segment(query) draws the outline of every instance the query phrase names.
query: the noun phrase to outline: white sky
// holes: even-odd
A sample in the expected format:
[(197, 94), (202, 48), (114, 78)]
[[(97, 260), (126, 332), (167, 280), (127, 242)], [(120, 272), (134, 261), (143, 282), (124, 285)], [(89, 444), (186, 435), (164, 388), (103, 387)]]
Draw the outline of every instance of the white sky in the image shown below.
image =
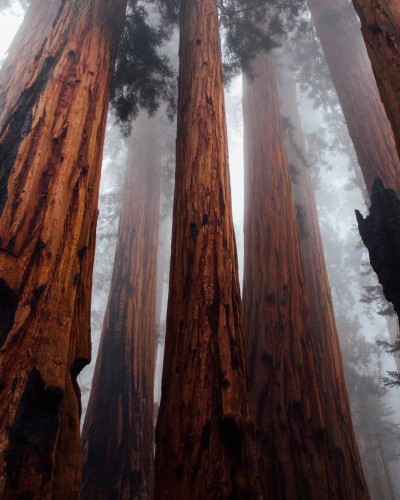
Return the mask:
[(7, 51), (22, 21), (24, 12), (20, 5), (18, 4), (13, 7), (4, 11), (4, 12), (0, 14), (0, 64), (5, 57)]

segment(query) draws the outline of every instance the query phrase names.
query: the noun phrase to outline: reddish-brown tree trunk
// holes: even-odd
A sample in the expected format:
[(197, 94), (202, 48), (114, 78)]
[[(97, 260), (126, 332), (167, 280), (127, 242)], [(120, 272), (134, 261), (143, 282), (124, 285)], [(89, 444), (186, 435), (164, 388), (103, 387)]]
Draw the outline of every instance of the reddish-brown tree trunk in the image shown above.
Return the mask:
[[(398, 152), (400, 152), (400, 73), (399, 69), (400, 63), (400, 5), (395, 0), (352, 0), (360, 19), (362, 32), (372, 65), (379, 91), (394, 132)], [(394, 187), (384, 182), (385, 186), (394, 189)], [(397, 190), (398, 197), (400, 194)]]
[(125, 178), (123, 203), (110, 292), (87, 412), (82, 435), (84, 458), (82, 499), (152, 499), (153, 477), (153, 404), (156, 321), (157, 256), (161, 173), (161, 155), (158, 141), (159, 130), (156, 119), (150, 119), (143, 113), (134, 125), (128, 152), (128, 163)]
[(334, 457), (329, 453), (322, 403), (317, 381), (306, 293), (302, 268), (294, 205), (290, 185), (280, 114), (274, 58), (271, 54), (258, 54), (253, 63), (256, 79), (243, 78), (243, 105), (245, 144), (245, 218), (244, 223), (245, 251), (243, 303), (249, 364), (250, 383), (256, 410), (258, 457), (264, 497), (271, 499), (342, 499), (334, 465)]
[(180, 61), (178, 117), (177, 156), (169, 297), (161, 403), (156, 434), (155, 499), (194, 499), (259, 498), (259, 492), (254, 429), (246, 369), (235, 241), (232, 221), (220, 45), (216, 0), (184, 0), (181, 5), (180, 26)]
[(281, 112), (289, 121), (290, 133), (286, 139), (286, 147), (289, 163), (294, 171), (291, 180), (291, 184), (298, 215), (301, 254), (305, 275), (305, 280), (311, 320), (311, 334), (316, 364), (318, 383), (320, 389), (327, 426), (328, 445), (331, 453), (334, 458), (333, 463), (337, 480), (340, 497), (355, 500), (368, 498), (368, 494), (354, 432), (345, 380), (341, 353), (320, 231), (314, 193), (310, 173), (306, 161), (306, 149), (298, 113), (295, 82), (291, 73), (287, 69), (281, 72)]
[[(124, 16), (126, 1), (72, 0), (60, 3), (56, 12), (44, 2), (33, 2), (31, 9), (40, 6), (43, 30), (33, 35), (28, 21), (19, 34), (0, 75), (1, 108), (0, 113), (0, 370), (1, 389), (0, 404), (0, 495), (4, 498), (30, 497), (35, 498), (75, 498), (80, 488), (79, 429), (80, 404), (76, 376), (90, 357), (89, 325), (91, 282), (101, 158), (113, 63)], [(32, 9), (27, 15), (35, 27), (40, 26), (40, 19)], [(17, 77), (9, 76), (11, 62)]]
[(61, 0), (50, 1), (48, 0), (32, 0), (31, 5), (27, 12), (21, 25), (13, 41), (8, 55), (1, 68), (0, 81), (0, 127), (4, 127), (4, 122), (7, 118), (10, 111), (15, 105), (29, 77), (29, 70), (34, 72), (35, 68), (32, 62), (43, 44), (45, 44), (47, 39), (51, 32), (53, 23), (60, 8)]
[[(307, 0), (332, 78), (358, 159), (368, 191), (371, 192), (375, 178), (380, 177), (387, 188), (393, 188), (400, 196), (400, 165), (391, 127), (382, 104), (367, 52), (360, 33), (356, 14), (347, 0)], [(396, 98), (384, 103), (389, 115), (394, 114), (399, 122), (400, 112), (399, 93)], [(366, 33), (371, 41), (374, 37), (374, 23), (370, 17), (368, 23), (364, 28), (364, 37)], [(355, 0), (355, 4), (371, 4), (371, 1)], [(387, 4), (392, 2), (372, 0), (374, 4)], [(392, 69), (395, 64), (392, 57), (387, 63)], [(379, 36), (384, 42), (386, 34), (381, 31)], [(391, 71), (400, 78), (400, 72)], [(396, 134), (400, 131), (394, 127)], [(398, 7), (392, 7), (399, 12)], [(380, 74), (384, 77), (383, 69)], [(399, 83), (393, 82), (400, 88)], [(369, 13), (374, 9), (368, 9)]]

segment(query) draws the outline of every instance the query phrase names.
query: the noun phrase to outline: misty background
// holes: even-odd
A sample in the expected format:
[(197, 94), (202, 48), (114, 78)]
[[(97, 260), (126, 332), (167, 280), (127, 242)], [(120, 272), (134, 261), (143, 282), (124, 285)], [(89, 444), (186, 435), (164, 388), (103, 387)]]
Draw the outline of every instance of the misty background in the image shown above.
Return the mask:
[[(308, 80), (292, 53), (291, 65), (296, 75), (299, 108), (309, 156), (310, 170), (313, 179), (324, 246), (343, 354), (355, 428), (363, 458), (372, 462), (372, 470), (380, 467), (369, 454), (364, 432), (358, 431), (365, 425), (389, 425), (390, 432), (397, 431), (383, 447), (381, 461), (391, 494), (382, 489), (378, 500), (385, 498), (400, 498), (400, 430), (399, 389), (385, 387), (382, 381), (388, 371), (396, 371), (395, 358), (377, 347), (376, 340), (392, 340), (399, 330), (395, 316), (381, 314), (389, 307), (381, 297), (380, 288), (369, 264), (368, 255), (358, 233), (354, 211), (367, 212), (362, 191), (357, 185), (354, 172), (359, 168), (353, 147), (331, 83), (329, 102), (321, 102), (313, 96), (313, 86), (310, 74)], [(101, 187), (92, 307), (92, 363), (78, 376), (82, 392), (83, 420), (89, 395), (111, 278), (121, 204), (124, 174), (127, 160), (127, 143), (110, 113), (108, 124)], [(241, 280), (243, 271), (243, 158), (242, 77), (237, 75), (226, 87), (226, 103), (233, 210)], [(161, 316), (158, 322), (158, 349), (155, 392), (155, 402), (159, 402), (168, 287), (168, 259), (170, 248), (171, 218), (172, 213), (171, 184), (173, 180), (173, 152), (175, 125), (163, 117), (166, 141), (163, 162), (164, 166), (163, 199), (161, 205), (161, 222), (159, 252), (164, 260), (164, 272), (161, 280), (162, 294)], [(0, 14), (0, 64), (4, 59), (6, 52), (23, 18), (24, 11), (17, 1)], [(372, 407), (371, 398), (375, 401), (377, 417), (362, 414)], [(364, 464), (368, 483), (375, 481)], [(362, 376), (368, 381), (367, 389), (363, 394)]]

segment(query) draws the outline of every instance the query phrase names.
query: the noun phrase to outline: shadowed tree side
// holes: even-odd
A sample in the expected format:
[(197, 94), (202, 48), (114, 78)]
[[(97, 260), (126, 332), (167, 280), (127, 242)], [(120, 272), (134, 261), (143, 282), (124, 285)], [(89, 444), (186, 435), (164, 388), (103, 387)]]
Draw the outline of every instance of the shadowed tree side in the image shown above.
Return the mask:
[(357, 500), (363, 498), (369, 498), (354, 432), (344, 374), (342, 358), (325, 260), (314, 193), (309, 169), (306, 158), (307, 154), (297, 106), (296, 87), (293, 76), (284, 63), (280, 76), (281, 115), (288, 120), (288, 128), (286, 136), (286, 149), (291, 175), (291, 184), (297, 213), (300, 241), (300, 246), (310, 313), (312, 342), (315, 356), (316, 370), (327, 426), (328, 443), (334, 466), (341, 498)]
[[(36, 498), (75, 498), (80, 489), (79, 428), (80, 403), (76, 375), (90, 359), (90, 296), (101, 158), (113, 63), (124, 19), (126, 1), (72, 0), (60, 3), (54, 16), (53, 5), (46, 10), (43, 3), (34, 2), (31, 9), (38, 5), (43, 16), (43, 30), (33, 35), (23, 32), (32, 28), (26, 23), (9, 55), (10, 61), (16, 61), (14, 68), (17, 78), (9, 77), (7, 60), (0, 75), (2, 102), (0, 112), (0, 328), (1, 333), (0, 368), (1, 391), (0, 400), (0, 496), (7, 499), (26, 495)], [(27, 15), (35, 18), (34, 27), (39, 28), (39, 19), (32, 9)], [(18, 53), (24, 46), (28, 57)], [(17, 88), (7, 88), (17, 82)]]
[(232, 221), (220, 45), (216, 2), (212, 0), (184, 0), (181, 5), (180, 20), (180, 60), (177, 138), (177, 156), (169, 298), (161, 401), (156, 433), (155, 499), (196, 498), (238, 498), (259, 499), (259, 491), (254, 430), (246, 368), (235, 241)]
[[(400, 195), (400, 165), (392, 130), (379, 94), (366, 49), (359, 31), (359, 24), (354, 10), (347, 0), (307, 0), (313, 20), (331, 75), (357, 156), (367, 188), (370, 194), (376, 177), (380, 177), (386, 187), (393, 189)], [(392, 110), (398, 109), (399, 103), (391, 102), (388, 107)]]
[(272, 53), (261, 53), (255, 59), (252, 67), (255, 78), (244, 77), (243, 86), (244, 145), (245, 165), (245, 209), (244, 230), (245, 252), (243, 304), (250, 385), (256, 410), (256, 426), (259, 467), (264, 497), (272, 499), (342, 499), (333, 466), (333, 458), (329, 452), (326, 436), (326, 427), (318, 384), (310, 330), (309, 315), (301, 260), (294, 205), (290, 185), (280, 114), (275, 65)]
[(124, 185), (124, 198), (120, 221), (112, 281), (89, 403), (82, 435), (84, 458), (83, 484), (81, 496), (85, 499), (103, 499), (152, 498), (153, 480), (153, 403), (156, 325), (157, 253), (161, 178), (162, 174), (158, 119), (149, 119), (143, 112), (134, 124), (132, 137), (129, 141), (128, 160)]
[(368, 216), (364, 218), (359, 211), (356, 211), (357, 221), (361, 237), (369, 252), (370, 262), (382, 286), (384, 294), (387, 300), (391, 302), (398, 318), (400, 314), (400, 281), (399, 274), (400, 268), (399, 264), (400, 252), (400, 232), (399, 228), (400, 214), (400, 201), (395, 192), (390, 189), (386, 189), (381, 181), (377, 179), (374, 184), (371, 199), (371, 205)]
[[(381, 97), (393, 129), (398, 151), (400, 151), (400, 73), (399, 69), (400, 61), (400, 10), (397, 2), (385, 0), (352, 0), (361, 22), (361, 28)], [(399, 191), (383, 179), (385, 187), (395, 189), (399, 197)]]

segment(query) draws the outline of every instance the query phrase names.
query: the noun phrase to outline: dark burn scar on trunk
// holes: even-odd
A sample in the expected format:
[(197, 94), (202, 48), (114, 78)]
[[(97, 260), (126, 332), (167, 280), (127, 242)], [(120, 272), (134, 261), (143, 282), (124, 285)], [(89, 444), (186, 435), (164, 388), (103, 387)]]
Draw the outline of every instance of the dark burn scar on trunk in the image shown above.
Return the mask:
[(44, 61), (40, 72), (34, 83), (22, 92), (14, 109), (10, 116), (0, 131), (0, 139), (2, 139), (0, 146), (0, 216), (1, 216), (8, 198), (8, 180), (14, 165), (21, 143), (31, 130), (33, 118), (32, 110), (39, 99), (47, 82), (51, 77), (58, 59), (55, 57), (47, 57)]
[(230, 454), (237, 458), (241, 457), (242, 451), (242, 432), (241, 427), (234, 415), (227, 415), (222, 418), (220, 426), (220, 438), (223, 445), (228, 450)]
[(371, 205), (368, 216), (364, 218), (356, 209), (357, 221), (360, 235), (369, 252), (370, 263), (378, 277), (379, 281), (382, 285), (384, 294), (387, 300), (392, 303), (395, 311), (399, 316), (400, 310), (400, 209), (400, 202), (394, 190), (385, 188), (381, 179), (376, 179), (372, 188)]
[(196, 239), (199, 233), (199, 231), (198, 227), (196, 223), (190, 223), (190, 233), (192, 238), (195, 239)]
[(64, 395), (60, 387), (46, 387), (39, 371), (34, 367), (29, 374), (25, 389), (19, 404), (14, 422), (9, 433), (9, 445), (7, 449), (7, 467), (6, 490), (12, 498), (13, 493), (20, 490), (23, 475), (29, 470), (34, 471), (43, 478), (42, 487), (51, 479), (53, 468), (52, 455), (59, 427), (59, 408)]
[(15, 293), (7, 284), (4, 280), (0, 278), (0, 348), (4, 344), (11, 330), (14, 323), (14, 319), (16, 310), (19, 302), (18, 297)]

